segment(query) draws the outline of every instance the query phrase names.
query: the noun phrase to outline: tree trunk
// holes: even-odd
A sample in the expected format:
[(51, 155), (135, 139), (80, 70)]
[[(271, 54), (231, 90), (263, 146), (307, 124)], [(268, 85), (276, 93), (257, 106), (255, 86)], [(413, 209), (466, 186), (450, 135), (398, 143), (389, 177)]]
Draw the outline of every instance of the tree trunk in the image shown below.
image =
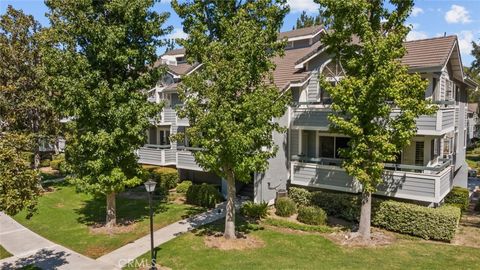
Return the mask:
[(371, 201), (372, 197), (370, 192), (362, 192), (362, 200), (359, 230), (358, 229), (359, 234), (364, 240), (369, 241), (371, 237), (371, 205)]
[(115, 196), (115, 192), (114, 192), (107, 194), (107, 208), (106, 223), (106, 227), (110, 228), (116, 226), (116, 207)]
[(234, 239), (236, 238), (235, 229), (235, 198), (236, 194), (235, 181), (233, 173), (231, 171), (227, 171), (227, 198), (226, 211), (225, 226), (224, 237), (227, 239)]

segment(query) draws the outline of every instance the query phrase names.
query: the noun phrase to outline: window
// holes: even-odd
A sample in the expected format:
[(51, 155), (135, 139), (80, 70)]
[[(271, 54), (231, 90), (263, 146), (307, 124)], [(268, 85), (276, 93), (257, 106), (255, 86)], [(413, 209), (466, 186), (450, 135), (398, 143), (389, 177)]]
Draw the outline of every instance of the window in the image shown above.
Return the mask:
[(161, 129), (160, 132), (160, 145), (169, 145), (170, 143), (170, 138), (169, 140), (170, 134), (170, 130), (166, 129)]
[(431, 142), (431, 159), (433, 159), (437, 158), (440, 154), (440, 143), (439, 139), (432, 139)]
[(350, 140), (350, 138), (342, 137), (336, 137), (335, 140), (335, 152), (336, 158), (341, 158), (339, 151), (341, 149), (346, 148), (348, 147), (348, 143)]
[(422, 166), (424, 165), (424, 142), (416, 142), (415, 145), (415, 165)]
[(148, 144), (153, 144), (153, 145), (157, 144), (157, 128), (155, 127), (151, 127), (149, 128), (148, 137)]
[(320, 136), (319, 139), (319, 156), (321, 157), (330, 158), (334, 158), (335, 148), (334, 141), (334, 137), (322, 136)]

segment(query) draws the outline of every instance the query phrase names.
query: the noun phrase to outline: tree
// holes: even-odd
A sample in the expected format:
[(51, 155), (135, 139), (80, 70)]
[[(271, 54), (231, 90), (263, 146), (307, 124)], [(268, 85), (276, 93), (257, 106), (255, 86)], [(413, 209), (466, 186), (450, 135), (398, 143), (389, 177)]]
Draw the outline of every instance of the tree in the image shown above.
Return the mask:
[(480, 43), (478, 44), (473, 41), (472, 42), (472, 49), (471, 53), (474, 58), (474, 61), (473, 61), (470, 69), (471, 73), (475, 75), (475, 76), (479, 76), (477, 75), (480, 74)]
[(198, 164), (207, 171), (212, 172), (225, 179), (227, 183), (227, 199), (224, 237), (228, 239), (235, 238), (235, 181), (249, 182), (251, 173), (264, 171), (268, 166), (268, 159), (276, 155), (277, 147), (272, 140), (272, 132), (283, 130), (272, 119), (284, 115), (289, 97), (278, 89), (272, 82), (273, 57), (283, 54), (285, 43), (276, 38), (288, 9), (283, 0), (237, 1), (216, 0), (207, 2), (186, 2), (181, 4), (174, 0), (171, 5), (183, 20), (184, 31), (190, 36), (185, 40), (180, 41), (186, 50), (188, 61), (202, 63), (202, 68), (197, 72), (185, 77), (179, 90), (180, 96), (185, 105), (178, 113), (180, 117), (188, 117), (191, 126), (185, 133), (192, 145), (202, 147), (203, 151), (193, 153)]
[(29, 136), (32, 141), (28, 146), (32, 148), (23, 150), (33, 152), (32, 167), (36, 169), (40, 163), (39, 146), (42, 141), (49, 142), (53, 141), (58, 133), (59, 119), (53, 107), (51, 100), (51, 94), (45, 88), (43, 84), (41, 40), (40, 36), (41, 26), (32, 16), (26, 15), (21, 11), (8, 6), (6, 13), (0, 17), (0, 65), (0, 120), (0, 132), (19, 132)]
[(322, 25), (323, 23), (323, 18), (321, 14), (321, 10), (319, 10), (320, 14), (315, 16), (310, 16), (304, 11), (301, 13), (299, 18), (297, 18), (296, 23), (296, 25), (292, 28), (294, 29), (298, 29), (312, 26), (317, 25)]
[(29, 148), (28, 145), (32, 143), (30, 137), (22, 134), (14, 133), (0, 134), (0, 211), (4, 212), (9, 215), (14, 215), (24, 209), (27, 209), (27, 218), (30, 218), (36, 210), (37, 199), (40, 193), (39, 178), (38, 172), (30, 168), (30, 164), (25, 157), (24, 149)]
[(66, 158), (70, 170), (74, 175), (71, 180), (79, 190), (106, 196), (107, 202), (106, 227), (116, 226), (116, 215), (115, 194), (130, 186), (138, 185), (141, 181), (138, 176), (140, 172), (135, 151), (145, 143), (147, 129), (150, 125), (150, 120), (158, 115), (161, 106), (147, 102), (146, 97), (140, 90), (149, 88), (157, 82), (164, 69), (153, 68), (153, 63), (157, 60), (156, 49), (165, 43), (160, 38), (171, 31), (171, 27), (161, 28), (169, 14), (152, 11), (154, 0), (81, 1), (74, 0), (47, 0), (46, 4), (50, 10), (48, 14), (51, 23), (51, 27), (46, 35), (49, 43), (48, 60), (49, 87), (55, 91), (61, 111), (72, 119), (68, 126)]
[[(418, 74), (409, 74), (407, 67), (401, 64), (400, 60), (405, 54), (403, 43), (409, 30), (405, 22), (413, 6), (413, 0), (391, 0), (388, 9), (384, 1), (377, 0), (339, 1), (333, 0), (315, 0), (322, 6), (329, 31), (322, 40), (328, 47), (329, 52), (334, 55), (334, 60), (339, 62), (347, 75), (334, 86), (322, 77), (321, 86), (329, 92), (333, 101), (332, 108), (334, 113), (329, 116), (331, 131), (345, 134), (351, 138), (347, 148), (339, 153), (345, 158), (343, 165), (347, 173), (362, 183), (362, 201), (359, 234), (365, 240), (370, 239), (371, 196), (383, 179), (384, 162), (393, 162), (404, 146), (409, 144), (416, 131), (416, 118), (420, 115), (433, 113), (436, 107), (430, 107), (424, 97), (427, 84)], [(399, 109), (400, 113), (395, 117), (390, 116), (393, 109)], [(358, 42), (353, 42), (353, 37), (358, 38)]]

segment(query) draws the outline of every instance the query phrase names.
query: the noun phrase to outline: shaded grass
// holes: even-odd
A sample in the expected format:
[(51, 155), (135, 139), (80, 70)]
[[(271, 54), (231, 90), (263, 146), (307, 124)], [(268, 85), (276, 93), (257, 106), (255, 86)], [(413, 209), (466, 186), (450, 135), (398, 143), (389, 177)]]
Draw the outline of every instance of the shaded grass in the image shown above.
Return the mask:
[(7, 258), (12, 256), (12, 254), (11, 254), (0, 245), (0, 259), (2, 259)]
[(328, 233), (333, 231), (332, 227), (327, 226), (317, 225), (310, 225), (293, 222), (276, 218), (268, 218), (264, 220), (263, 219), (262, 223), (273, 226), (277, 227), (290, 229), (303, 231), (307, 232), (311, 232)]
[[(44, 195), (39, 198), (38, 211), (29, 221), (25, 217), (25, 211), (17, 215), (13, 218), (33, 231), (52, 241), (65, 246), (89, 257), (96, 258), (116, 249), (149, 233), (149, 211), (147, 199), (128, 199), (117, 196), (116, 202), (117, 208), (117, 223), (125, 225), (135, 223), (134, 227), (115, 234), (97, 233), (92, 233), (90, 226), (104, 223), (105, 219), (106, 199), (102, 197), (95, 197), (89, 194), (77, 193), (73, 187), (65, 183), (51, 184), (55, 191)], [(168, 203), (154, 200), (155, 213), (154, 220), (154, 230), (158, 229), (188, 216), (201, 212), (201, 208), (188, 205)]]
[[(205, 247), (203, 234), (196, 232), (188, 233), (157, 247), (157, 263), (175, 269), (297, 269), (477, 269), (480, 259), (480, 249), (419, 241), (402, 240), (385, 247), (359, 248), (350, 248), (337, 245), (318, 234), (301, 234), (281, 232), (266, 228), (248, 231), (249, 233), (265, 242), (265, 247), (248, 250), (224, 251)], [(141, 265), (150, 259), (149, 254), (146, 253), (124, 269), (135, 269), (135, 265)], [(219, 229), (223, 227), (218, 224), (209, 229), (215, 228)]]

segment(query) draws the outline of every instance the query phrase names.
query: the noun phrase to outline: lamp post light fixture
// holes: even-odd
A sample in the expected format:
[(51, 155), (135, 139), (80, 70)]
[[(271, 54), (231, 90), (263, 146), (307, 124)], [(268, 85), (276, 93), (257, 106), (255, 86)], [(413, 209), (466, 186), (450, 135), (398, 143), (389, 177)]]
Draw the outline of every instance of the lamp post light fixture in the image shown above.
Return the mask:
[(153, 216), (152, 199), (153, 193), (155, 189), (156, 183), (156, 182), (150, 179), (144, 183), (146, 190), (148, 194), (149, 200), (150, 221), (150, 225), (151, 245), (151, 263), (152, 265), (150, 269), (152, 270), (156, 270), (156, 260), (154, 256), (154, 246), (153, 225)]

